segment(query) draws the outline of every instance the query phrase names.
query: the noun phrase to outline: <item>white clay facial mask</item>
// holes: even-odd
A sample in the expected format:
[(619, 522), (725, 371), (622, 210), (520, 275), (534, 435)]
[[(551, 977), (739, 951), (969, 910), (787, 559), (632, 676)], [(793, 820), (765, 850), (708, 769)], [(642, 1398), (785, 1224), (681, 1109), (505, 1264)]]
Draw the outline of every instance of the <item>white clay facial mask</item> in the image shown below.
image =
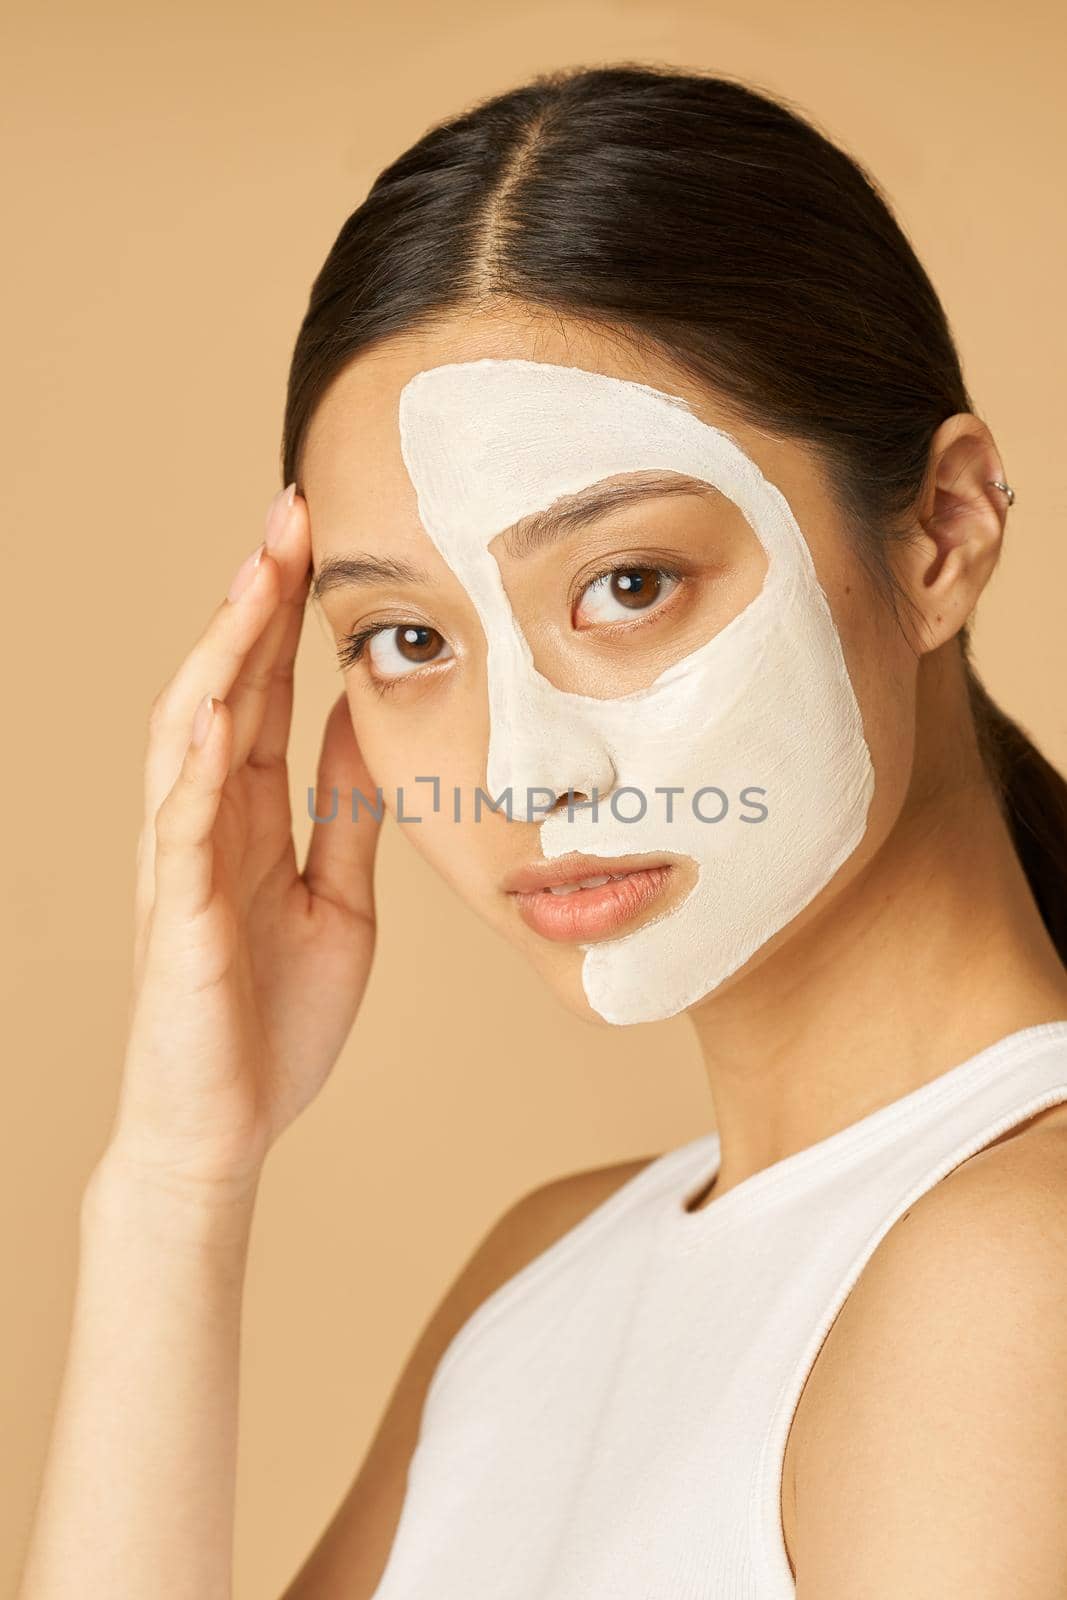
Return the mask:
[[(695, 417), (685, 400), (644, 385), (577, 368), (515, 359), (488, 359), (431, 367), (407, 381), (398, 404), (401, 446), (425, 531), (471, 597), (486, 635), (490, 730), (485, 788), (495, 798), (510, 788), (520, 815), (528, 790), (600, 794), (597, 811), (579, 806), (545, 815), (538, 834), (546, 858), (577, 851), (605, 857), (649, 853), (690, 856), (697, 866), (696, 882), (681, 904), (628, 934), (585, 945), (581, 980), (591, 1008), (609, 1022), (623, 1024), (667, 1019), (712, 991), (813, 899), (863, 839), (874, 776), (838, 634), (803, 535), (783, 495), (730, 436)], [(518, 520), (600, 480), (646, 470), (671, 471), (708, 482), (737, 505), (767, 554), (762, 590), (724, 628), (636, 692), (610, 700), (560, 690), (539, 673), (508, 599), (490, 542)], [(691, 797), (711, 784), (731, 798), (752, 785), (766, 791), (759, 823), (715, 820), (714, 798), (694, 809)], [(637, 790), (647, 807), (634, 801), (613, 814), (606, 798), (625, 785)], [(666, 788), (678, 789), (669, 815)]]

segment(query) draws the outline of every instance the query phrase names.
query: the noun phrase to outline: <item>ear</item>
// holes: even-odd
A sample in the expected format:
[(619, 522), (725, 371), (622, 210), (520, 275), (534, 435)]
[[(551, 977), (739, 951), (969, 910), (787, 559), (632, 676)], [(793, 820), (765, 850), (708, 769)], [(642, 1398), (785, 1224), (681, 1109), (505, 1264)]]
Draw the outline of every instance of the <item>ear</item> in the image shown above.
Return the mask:
[(919, 631), (914, 645), (920, 654), (930, 652), (956, 635), (968, 620), (1000, 556), (1009, 497), (990, 480), (1005, 481), (1001, 459), (986, 423), (971, 413), (959, 413), (947, 419), (938, 427), (931, 441), (927, 482), (918, 511), (914, 536), (899, 548), (899, 578), (909, 596)]

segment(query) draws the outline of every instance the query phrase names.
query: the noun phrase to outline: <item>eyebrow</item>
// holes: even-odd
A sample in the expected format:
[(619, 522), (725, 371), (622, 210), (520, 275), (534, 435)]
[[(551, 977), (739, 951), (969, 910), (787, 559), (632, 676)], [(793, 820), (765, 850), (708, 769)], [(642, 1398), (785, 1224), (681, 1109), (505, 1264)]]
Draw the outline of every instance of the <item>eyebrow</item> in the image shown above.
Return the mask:
[(387, 583), (416, 584), (429, 582), (429, 574), (405, 561), (386, 557), (377, 557), (366, 554), (327, 557), (320, 566), (311, 583), (308, 598), (312, 601), (320, 600), (324, 594), (341, 587)]
[(552, 505), (519, 520), (503, 536), (503, 547), (509, 556), (520, 559), (575, 530), (588, 525), (604, 514), (655, 497), (670, 495), (709, 495), (717, 491), (710, 483), (673, 472), (621, 479), (615, 482), (597, 483), (555, 501)]
[[(716, 492), (712, 484), (674, 472), (597, 483), (557, 499), (548, 507), (521, 518), (502, 534), (504, 550), (514, 559), (522, 559), (567, 534), (588, 525), (606, 513), (656, 497), (671, 495), (708, 495)], [(319, 601), (325, 593), (338, 588), (376, 583), (427, 584), (431, 580), (428, 573), (403, 560), (360, 553), (325, 558), (313, 579), (308, 597)]]

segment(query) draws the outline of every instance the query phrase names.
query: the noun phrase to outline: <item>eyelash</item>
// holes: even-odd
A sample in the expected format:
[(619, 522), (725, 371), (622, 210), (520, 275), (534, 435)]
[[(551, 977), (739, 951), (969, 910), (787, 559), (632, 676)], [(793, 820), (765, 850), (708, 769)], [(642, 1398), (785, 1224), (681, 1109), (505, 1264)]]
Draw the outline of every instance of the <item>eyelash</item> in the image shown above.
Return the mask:
[[(338, 661), (341, 672), (349, 671), (361, 659), (366, 645), (376, 634), (406, 625), (411, 619), (393, 622), (387, 621), (369, 624), (348, 634), (338, 645)], [(659, 577), (674, 580), (680, 585), (685, 583), (685, 575), (676, 569), (659, 564), (643, 563), (639, 559), (622, 565), (616, 563), (593, 574), (586, 580), (571, 607), (595, 584), (607, 577), (643, 566), (652, 571)], [(388, 678), (376, 678), (370, 673), (366, 674), (367, 680), (376, 693), (384, 695), (419, 674), (413, 672)], [(640, 626), (640, 622), (622, 624), (625, 629)], [(654, 606), (648, 609), (650, 615), (662, 608)]]
[[(340, 670), (346, 672), (362, 659), (365, 646), (374, 636), (391, 628), (405, 626), (404, 622), (380, 622), (354, 630), (341, 641), (338, 648), (338, 658)], [(375, 677), (368, 672), (365, 679), (377, 694), (384, 695), (412, 674), (399, 676), (389, 679)]]
[[(572, 603), (572, 609), (588, 590), (605, 578), (623, 572), (632, 571), (639, 568), (652, 571), (659, 577), (674, 580), (681, 586), (685, 581), (685, 575), (677, 569), (653, 562), (638, 559), (622, 564), (617, 562), (593, 574), (585, 580), (580, 591)], [(655, 605), (648, 608), (644, 614), (650, 617), (663, 609), (663, 605)], [(621, 624), (627, 629), (641, 625), (640, 620)], [(601, 626), (613, 626), (613, 624), (601, 624)]]

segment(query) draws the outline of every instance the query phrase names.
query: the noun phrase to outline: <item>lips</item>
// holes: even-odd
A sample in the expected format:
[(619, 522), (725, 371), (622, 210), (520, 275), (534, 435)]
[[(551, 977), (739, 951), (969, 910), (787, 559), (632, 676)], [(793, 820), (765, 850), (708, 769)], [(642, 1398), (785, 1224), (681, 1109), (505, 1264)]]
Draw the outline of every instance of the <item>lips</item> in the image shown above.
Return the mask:
[(562, 895), (599, 887), (611, 881), (627, 876), (625, 873), (615, 873), (581, 880), (577, 882), (557, 885), (549, 885), (542, 891), (558, 895)]
[(657, 900), (673, 875), (673, 863), (647, 856), (600, 858), (578, 855), (534, 864), (508, 877), (504, 886), (526, 924), (542, 936), (555, 941), (590, 940), (616, 932)]
[(619, 876), (657, 866), (670, 865), (669, 857), (645, 853), (626, 856), (599, 857), (589, 854), (573, 852), (563, 856), (537, 861), (510, 874), (503, 882), (503, 888), (510, 893), (530, 893), (553, 887), (579, 884), (595, 878)]

